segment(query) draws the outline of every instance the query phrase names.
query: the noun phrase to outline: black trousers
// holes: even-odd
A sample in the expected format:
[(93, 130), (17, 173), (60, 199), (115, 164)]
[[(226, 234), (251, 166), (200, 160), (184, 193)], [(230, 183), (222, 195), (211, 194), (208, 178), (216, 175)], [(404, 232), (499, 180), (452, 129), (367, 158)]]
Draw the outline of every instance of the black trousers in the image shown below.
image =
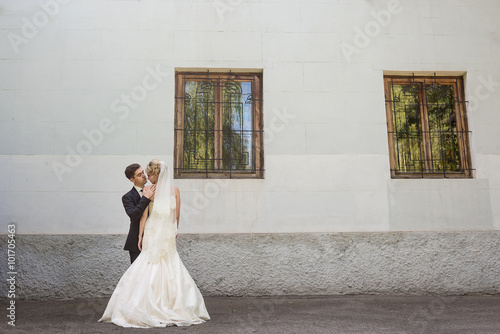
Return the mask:
[(130, 255), (131, 265), (134, 262), (139, 255), (140, 253), (140, 251), (129, 251)]

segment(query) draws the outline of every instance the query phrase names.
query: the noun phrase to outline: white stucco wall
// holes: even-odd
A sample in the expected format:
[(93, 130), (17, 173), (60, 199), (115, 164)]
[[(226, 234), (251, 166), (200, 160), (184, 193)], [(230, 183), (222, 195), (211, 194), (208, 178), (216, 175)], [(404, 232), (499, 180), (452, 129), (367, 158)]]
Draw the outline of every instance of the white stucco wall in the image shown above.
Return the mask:
[[(0, 221), (18, 223), (17, 233), (54, 234), (128, 233), (128, 220), (119, 199), (132, 186), (122, 173), (126, 165), (135, 161), (145, 165), (151, 158), (173, 161), (174, 77), (175, 69), (198, 68), (258, 69), (264, 73), (265, 180), (178, 180), (183, 202), (181, 233), (236, 233), (418, 231), (500, 230), (500, 93), (500, 70), (497, 63), (500, 55), (500, 2), (491, 0), (407, 1), (308, 1), (162, 1), (74, 0), (67, 3), (44, 0), (46, 11), (35, 0), (13, 1), (0, 1)], [(475, 179), (464, 180), (390, 180), (383, 80), (384, 71), (465, 74), (467, 100), (474, 102), (468, 112)], [(113, 124), (101, 125), (106, 132), (90, 146), (91, 152), (79, 162), (68, 154), (89, 142), (82, 131), (95, 131), (106, 118)], [(132, 101), (128, 116), (124, 117), (122, 95), (139, 94), (138, 86), (152, 88)], [(394, 11), (381, 26), (372, 13), (389, 13), (388, 8)], [(359, 31), (367, 29), (373, 35), (359, 45)], [(54, 172), (54, 162), (68, 166), (65, 174)], [(345, 45), (358, 46), (358, 53), (346, 54)]]

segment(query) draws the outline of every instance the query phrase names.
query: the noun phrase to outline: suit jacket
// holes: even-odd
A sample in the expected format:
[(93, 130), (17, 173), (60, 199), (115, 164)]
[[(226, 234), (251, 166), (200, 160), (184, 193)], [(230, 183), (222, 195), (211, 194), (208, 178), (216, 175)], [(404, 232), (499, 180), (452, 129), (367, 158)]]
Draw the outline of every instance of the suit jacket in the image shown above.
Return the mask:
[(139, 252), (138, 245), (138, 240), (140, 219), (144, 211), (150, 203), (149, 199), (140, 195), (133, 186), (132, 189), (124, 195), (123, 194), (122, 200), (125, 210), (127, 214), (130, 218), (130, 226), (129, 231), (124, 248), (124, 250)]

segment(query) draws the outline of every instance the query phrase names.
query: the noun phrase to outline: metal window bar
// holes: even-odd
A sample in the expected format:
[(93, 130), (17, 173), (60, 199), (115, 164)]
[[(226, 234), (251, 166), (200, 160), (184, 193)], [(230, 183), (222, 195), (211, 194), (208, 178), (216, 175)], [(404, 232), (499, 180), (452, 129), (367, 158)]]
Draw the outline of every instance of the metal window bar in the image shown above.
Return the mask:
[[(232, 78), (213, 77), (207, 76), (189, 76), (189, 81), (202, 82), (201, 86), (210, 90), (220, 90), (217, 97), (215, 91), (213, 99), (200, 101), (204, 106), (205, 127), (198, 129), (198, 109), (194, 107), (194, 128), (186, 129), (186, 118), (184, 128), (175, 128), (176, 134), (180, 132), (184, 141), (181, 165), (175, 169), (181, 172), (203, 172), (208, 179), (209, 174), (228, 173), (230, 178), (235, 174), (263, 172), (264, 169), (256, 167), (256, 161), (259, 157), (256, 148), (256, 141), (262, 142), (263, 129), (255, 129), (255, 103), (261, 103), (262, 99), (253, 99), (253, 92), (255, 88), (255, 82), (247, 80), (239, 80), (235, 74)], [(231, 90), (231, 86), (236, 87), (245, 82), (252, 82), (251, 90), (244, 102), (240, 101), (233, 102), (229, 96), (229, 101), (223, 101), (223, 89)], [(244, 107), (240, 106), (241, 112), (239, 119), (239, 125), (235, 130), (232, 125), (233, 117), (224, 115), (225, 111), (231, 113), (240, 104), (250, 104), (250, 118), (251, 130), (245, 129), (243, 125), (244, 117)], [(184, 113), (181, 117), (186, 117), (187, 104), (192, 103), (193, 97), (186, 92), (186, 88), (182, 86), (183, 96), (175, 96), (184, 102)], [(204, 149), (199, 149), (196, 139), (199, 133), (205, 136)], [(216, 145), (220, 145), (221, 149), (211, 157), (208, 149), (212, 144), (213, 139), (214, 150)], [(189, 149), (186, 145), (188, 135), (194, 136), (194, 149)], [(214, 121), (218, 118), (220, 126), (214, 126), (209, 118), (209, 114), (212, 110), (217, 116), (213, 115)], [(229, 141), (228, 148), (228, 155), (225, 159), (224, 140)], [(228, 116), (229, 129), (224, 127), (224, 116)], [(197, 151), (204, 151), (204, 157), (197, 156)], [(243, 95), (241, 90), (234, 95), (238, 97)], [(245, 142), (246, 142), (249, 150), (245, 151)], [(216, 137), (220, 138), (218, 143)], [(231, 95), (232, 93), (224, 92)]]
[[(468, 137), (470, 131), (463, 130), (463, 125), (457, 120), (463, 112), (464, 101), (459, 98), (458, 87), (457, 80), (453, 86), (453, 98), (450, 104), (450, 117), (448, 117), (449, 126), (450, 130), (443, 131), (441, 120), (437, 119), (438, 130), (430, 130), (429, 108), (433, 105), (439, 110), (440, 104), (438, 99), (435, 104), (428, 103), (428, 90), (445, 86), (437, 82), (436, 75), (433, 81), (429, 83), (425, 80), (422, 82), (416, 81), (414, 76), (409, 78), (408, 84), (399, 84), (411, 87), (404, 92), (404, 96), (411, 96), (412, 92), (419, 91), (414, 95), (417, 104), (404, 104), (404, 126), (398, 128), (397, 103), (401, 103), (401, 99), (396, 95), (394, 77), (390, 81), (390, 87), (391, 97), (385, 102), (391, 104), (391, 108), (393, 131), (388, 131), (390, 135), (394, 137), (394, 145), (396, 164), (390, 171), (400, 174), (413, 174), (418, 173), (422, 179), (429, 174), (442, 174), (444, 178), (461, 173), (475, 170), (464, 164), (469, 158), (460, 156), (460, 146), (466, 149), (461, 150), (468, 155)], [(417, 127), (416, 131), (410, 131), (410, 126), (408, 122), (409, 116), (409, 107), (421, 108), (422, 103), (425, 108), (424, 114), (429, 128), (426, 131), (422, 123), (424, 119), (419, 119), (417, 111)], [(447, 136), (456, 136), (458, 148), (458, 150), (452, 150), (452, 155), (451, 159), (447, 157), (445, 153), (444, 137)], [(411, 147), (411, 138), (417, 138), (419, 159), (415, 159), (414, 153)], [(434, 156), (433, 147), (433, 138), (437, 136), (439, 144), (438, 150), (439, 156)], [(446, 165), (452, 160), (458, 162), (458, 168), (452, 169)], [(442, 164), (442, 171), (435, 171), (435, 162)], [(426, 158), (424, 148), (427, 143), (430, 149)], [(420, 167), (420, 172), (408, 167), (415, 166), (417, 163)], [(408, 143), (406, 149), (401, 139), (406, 138)], [(456, 124), (455, 130), (452, 123), (452, 115), (454, 115)], [(418, 99), (418, 95), (423, 96), (424, 102)]]

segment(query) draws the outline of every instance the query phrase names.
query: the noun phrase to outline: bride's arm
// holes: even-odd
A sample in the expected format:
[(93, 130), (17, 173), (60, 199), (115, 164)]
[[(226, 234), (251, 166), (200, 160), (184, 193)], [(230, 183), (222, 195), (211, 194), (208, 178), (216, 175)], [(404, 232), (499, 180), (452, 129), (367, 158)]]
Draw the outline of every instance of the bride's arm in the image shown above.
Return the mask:
[(180, 202), (181, 204), (179, 188), (175, 187), (176, 205), (176, 213), (177, 229), (179, 225), (180, 211)]
[(143, 213), (140, 220), (139, 232), (139, 236), (138, 247), (141, 252), (142, 250), (142, 239), (146, 221), (147, 219), (148, 213), (148, 209), (147, 206)]

